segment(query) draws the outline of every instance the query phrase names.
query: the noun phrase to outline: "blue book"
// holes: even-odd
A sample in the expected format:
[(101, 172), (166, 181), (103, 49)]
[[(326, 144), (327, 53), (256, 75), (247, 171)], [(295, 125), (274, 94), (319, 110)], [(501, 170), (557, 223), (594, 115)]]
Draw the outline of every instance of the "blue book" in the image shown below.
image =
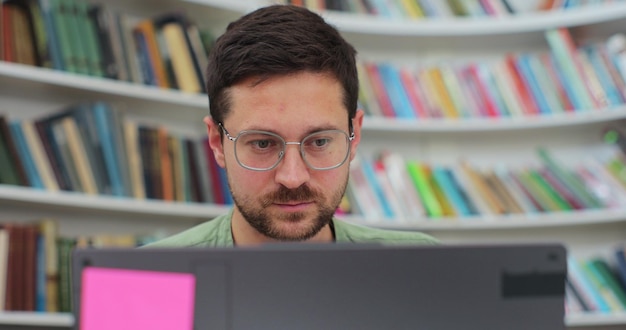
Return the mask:
[(500, 93), (497, 85), (494, 79), (492, 70), (488, 66), (486, 63), (478, 63), (477, 66), (478, 73), (481, 80), (486, 86), (485, 92), (489, 94), (491, 99), (495, 102), (495, 105), (498, 111), (499, 115), (504, 116), (509, 116), (511, 112), (504, 101), (502, 94)]
[(572, 103), (574, 109), (583, 109), (582, 103), (580, 101), (575, 92), (575, 90), (570, 81), (567, 79), (565, 77), (562, 70), (557, 63), (554, 54), (550, 54), (549, 59), (551, 63), (552, 67), (554, 67), (557, 79), (563, 87), (568, 98)]
[(120, 164), (117, 153), (114, 135), (116, 131), (115, 127), (113, 127), (110, 117), (111, 110), (107, 104), (103, 102), (95, 102), (91, 108), (93, 112), (96, 124), (97, 133), (102, 145), (102, 152), (107, 173), (111, 183), (111, 193), (115, 196), (126, 196), (126, 190), (124, 187), (124, 183), (119, 164)]
[(623, 102), (621, 95), (619, 91), (613, 82), (612, 78), (601, 58), (596, 46), (589, 46), (584, 48), (584, 49), (591, 64), (598, 77), (606, 96), (609, 103), (611, 105), (617, 106), (622, 104)]
[(617, 265), (616, 270), (617, 268), (617, 276), (621, 279), (621, 283), (626, 287), (626, 258), (625, 249), (622, 245), (621, 247), (618, 247), (615, 251), (615, 257)]
[(96, 121), (93, 112), (89, 109), (92, 105), (89, 103), (85, 103), (81, 104), (78, 104), (74, 113), (74, 118), (80, 131), (88, 160), (94, 174), (94, 178), (100, 194), (111, 195), (111, 184), (106, 170), (102, 147), (96, 126)]
[(152, 86), (158, 86), (158, 84), (154, 71), (153, 72), (152, 60), (149, 55), (149, 51), (147, 43), (145, 37), (142, 33), (138, 32), (133, 32), (134, 39), (137, 45), (137, 55), (140, 68), (142, 75), (144, 79), (144, 84)]
[(416, 118), (412, 105), (406, 93), (398, 70), (390, 64), (386, 63), (379, 63), (378, 68), (386, 90), (393, 107), (395, 114), (397, 118), (410, 119)]
[(232, 205), (233, 203), (232, 195), (231, 195), (228, 184), (226, 170), (223, 168), (218, 166), (217, 168), (220, 181), (220, 185), (222, 189), (222, 193), (224, 198), (224, 204), (227, 205)]
[(39, 234), (36, 241), (36, 270), (35, 279), (36, 283), (35, 290), (35, 311), (40, 312), (47, 312), (47, 290), (46, 257), (44, 240), (44, 236)]
[(541, 88), (536, 76), (533, 73), (532, 68), (530, 63), (530, 59), (528, 54), (521, 54), (516, 57), (516, 65), (518, 69), (522, 74), (522, 77), (526, 84), (529, 88), (542, 114), (548, 114), (552, 112), (552, 110), (549, 105), (545, 97), (544, 92)]
[(463, 195), (459, 185), (455, 182), (450, 170), (441, 166), (432, 166), (432, 174), (437, 183), (440, 185), (443, 190), (445, 195), (447, 196), (457, 212), (459, 216), (470, 216), (475, 214), (467, 198)]
[(45, 190), (46, 189), (36, 166), (22, 129), (21, 122), (15, 121), (8, 124), (12, 136), (16, 144), (16, 148), (25, 170), (29, 185), (34, 188)]
[(596, 307), (597, 311), (608, 313), (612, 311), (610, 307), (605, 300), (595, 288), (588, 276), (582, 267), (578, 260), (570, 256), (567, 263), (568, 265), (568, 276), (571, 281), (575, 281), (581, 288), (590, 299), (592, 299), (592, 304)]
[(65, 67), (60, 47), (60, 43), (58, 35), (58, 32), (54, 23), (54, 18), (51, 5), (50, 0), (39, 0), (39, 4), (46, 33), (47, 41), (47, 48), (52, 64), (52, 68), (59, 70), (65, 70)]
[(380, 185), (376, 177), (376, 174), (371, 161), (365, 159), (361, 162), (361, 166), (369, 184), (383, 209), (383, 215), (387, 218), (394, 218), (395, 216), (393, 210), (387, 201), (387, 198), (382, 187)]

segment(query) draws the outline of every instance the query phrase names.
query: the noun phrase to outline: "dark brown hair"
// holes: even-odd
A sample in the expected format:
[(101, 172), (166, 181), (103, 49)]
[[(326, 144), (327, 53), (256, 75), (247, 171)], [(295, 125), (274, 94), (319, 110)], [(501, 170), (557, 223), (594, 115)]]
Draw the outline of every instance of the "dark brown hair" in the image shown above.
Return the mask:
[(342, 84), (344, 91), (344, 103), (350, 120), (355, 116), (358, 96), (358, 79), (355, 61), (356, 51), (339, 33), (335, 28), (324, 21), (319, 15), (304, 8), (290, 5), (274, 5), (258, 9), (229, 24), (225, 33), (218, 38), (209, 56), (209, 63), (207, 69), (207, 91), (209, 98), (211, 116), (215, 122), (222, 122), (230, 110), (228, 88), (250, 77), (258, 77), (260, 82), (273, 76), (290, 74), (305, 71), (331, 74)]

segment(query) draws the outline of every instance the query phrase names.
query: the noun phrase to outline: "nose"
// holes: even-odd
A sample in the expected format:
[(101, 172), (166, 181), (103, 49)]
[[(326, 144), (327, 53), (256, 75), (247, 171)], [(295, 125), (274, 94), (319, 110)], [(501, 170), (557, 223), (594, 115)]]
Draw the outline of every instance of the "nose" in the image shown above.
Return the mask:
[(292, 145), (288, 144), (285, 149), (285, 153), (281, 162), (277, 167), (275, 177), (276, 182), (290, 189), (294, 189), (299, 187), (310, 179), (309, 169), (302, 157), (300, 153), (299, 145)]

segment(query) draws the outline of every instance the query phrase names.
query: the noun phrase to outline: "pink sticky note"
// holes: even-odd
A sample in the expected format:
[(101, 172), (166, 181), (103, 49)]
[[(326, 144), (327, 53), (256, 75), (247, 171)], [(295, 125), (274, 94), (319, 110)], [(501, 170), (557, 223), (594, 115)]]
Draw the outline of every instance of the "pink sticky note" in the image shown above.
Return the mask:
[(83, 269), (82, 278), (80, 330), (103, 330), (146, 329), (157, 330), (174, 329), (189, 330), (193, 329), (194, 300), (195, 290), (195, 279), (194, 274), (148, 271), (129, 270), (90, 267)]

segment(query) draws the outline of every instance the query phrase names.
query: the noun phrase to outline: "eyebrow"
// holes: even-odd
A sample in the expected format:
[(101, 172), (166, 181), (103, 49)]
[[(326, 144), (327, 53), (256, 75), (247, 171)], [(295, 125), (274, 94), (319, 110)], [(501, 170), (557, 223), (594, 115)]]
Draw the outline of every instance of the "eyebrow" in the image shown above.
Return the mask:
[[(327, 124), (322, 125), (308, 128), (307, 128), (302, 135), (302, 137), (309, 135), (316, 132), (327, 130), (341, 130), (343, 129), (336, 127), (338, 126)], [(242, 130), (239, 132), (244, 131), (248, 131), (252, 130), (270, 132), (278, 135), (282, 137), (282, 135), (274, 129), (262, 127), (257, 127), (253, 126)]]

